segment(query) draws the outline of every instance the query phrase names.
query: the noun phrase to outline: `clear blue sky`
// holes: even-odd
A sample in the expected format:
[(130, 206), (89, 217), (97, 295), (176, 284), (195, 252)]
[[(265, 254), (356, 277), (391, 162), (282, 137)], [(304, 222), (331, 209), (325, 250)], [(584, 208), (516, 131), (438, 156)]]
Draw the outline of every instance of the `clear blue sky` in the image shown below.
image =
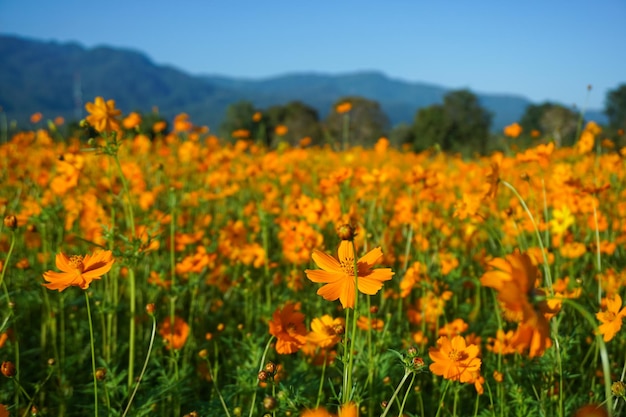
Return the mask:
[(585, 106), (588, 83), (593, 86), (588, 102), (588, 108), (603, 108), (606, 91), (626, 82), (626, 0), (588, 1), (535, 0), (514, 2), (499, 0), (419, 0), (389, 1), (351, 0), (280, 1), (180, 0), (176, 1), (118, 0), (98, 1), (58, 0), (0, 0), (0, 32), (45, 40), (76, 41), (86, 46), (107, 45), (142, 51), (158, 64), (168, 64), (192, 74), (217, 74), (249, 78), (266, 77), (294, 72), (311, 71), (334, 74), (365, 70), (379, 70), (394, 78), (432, 83), (451, 88), (469, 88), (476, 92), (518, 94), (536, 102), (550, 100), (580, 107)]

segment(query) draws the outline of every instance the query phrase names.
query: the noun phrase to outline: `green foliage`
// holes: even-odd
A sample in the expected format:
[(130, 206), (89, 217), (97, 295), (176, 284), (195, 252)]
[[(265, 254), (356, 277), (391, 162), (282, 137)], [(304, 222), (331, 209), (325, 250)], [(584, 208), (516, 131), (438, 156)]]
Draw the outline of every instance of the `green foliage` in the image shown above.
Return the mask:
[(485, 153), (491, 121), (491, 114), (481, 106), (476, 95), (468, 90), (459, 90), (448, 93), (444, 98), (443, 105), (434, 105), (418, 111), (416, 115), (414, 124), (415, 146), (416, 150), (422, 150), (436, 145), (444, 151), (457, 152), (468, 154), (474, 152)]
[[(321, 144), (322, 134), (318, 114), (315, 109), (300, 101), (293, 101), (283, 105), (271, 106), (266, 112), (267, 128), (268, 145), (274, 148), (281, 142), (285, 142), (295, 147), (299, 145), (301, 139), (308, 137), (312, 140), (311, 144)], [(285, 125), (288, 129), (287, 134), (280, 136), (275, 134), (274, 129), (279, 125)]]
[[(363, 97), (353, 96), (350, 96), (341, 98), (335, 102), (330, 113), (327, 117), (324, 124), (327, 132), (336, 144), (344, 143), (353, 146), (371, 147), (381, 136), (385, 136), (389, 130), (390, 126), (389, 120), (378, 102)], [(351, 110), (346, 113), (341, 114), (336, 111), (337, 105), (348, 102), (352, 105)]]
[(626, 129), (626, 84), (623, 84), (612, 90), (607, 93), (605, 104), (605, 112), (609, 119), (609, 124), (612, 129)]
[(523, 131), (527, 133), (536, 130), (548, 135), (555, 141), (556, 146), (567, 146), (572, 145), (575, 141), (575, 134), (580, 117), (577, 113), (561, 105), (548, 102), (537, 105), (529, 105), (526, 110), (520, 121)]
[(220, 135), (225, 138), (231, 138), (233, 132), (242, 129), (244, 129), (251, 133), (252, 133), (255, 127), (255, 124), (253, 120), (253, 116), (256, 111), (252, 102), (248, 101), (240, 101), (230, 105), (227, 107), (225, 116), (220, 126), (219, 131)]
[[(98, 48), (88, 49), (78, 44), (47, 42), (0, 35), (0, 78), (2, 85), (0, 92), (0, 104), (8, 118), (27, 125), (30, 114), (39, 111), (47, 118), (62, 116), (68, 121), (82, 118), (85, 114), (83, 105), (97, 95), (116, 100), (117, 106), (127, 113), (131, 108), (148, 113), (153, 106), (158, 106), (160, 114), (168, 120), (179, 112), (187, 112), (195, 124), (207, 124), (213, 129), (219, 126), (229, 105), (241, 100), (250, 100), (256, 107), (265, 108), (300, 100), (315, 109), (323, 120), (337, 98), (356, 95), (377, 101), (394, 126), (400, 123), (411, 123), (416, 110), (441, 102), (447, 90), (436, 85), (392, 79), (378, 72), (361, 72), (339, 75), (295, 74), (257, 80), (246, 80), (215, 76), (193, 76), (171, 67), (157, 65), (138, 52), (114, 48)], [(493, 126), (497, 130), (519, 118), (530, 103), (521, 97), (502, 95), (480, 95), (480, 102), (494, 114)]]

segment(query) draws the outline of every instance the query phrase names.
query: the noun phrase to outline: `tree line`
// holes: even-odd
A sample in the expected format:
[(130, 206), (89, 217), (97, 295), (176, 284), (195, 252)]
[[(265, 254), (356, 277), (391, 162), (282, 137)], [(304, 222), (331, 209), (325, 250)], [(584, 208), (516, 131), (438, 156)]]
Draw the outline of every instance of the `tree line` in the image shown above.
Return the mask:
[[(503, 133), (491, 133), (492, 115), (481, 106), (476, 95), (468, 89), (450, 91), (440, 103), (417, 110), (412, 124), (401, 124), (392, 128), (389, 119), (376, 101), (356, 96), (342, 97), (335, 102), (325, 118), (321, 119), (317, 111), (303, 102), (295, 101), (261, 110), (248, 101), (240, 101), (229, 106), (219, 130), (221, 138), (242, 139), (254, 139), (273, 149), (283, 144), (295, 146), (328, 144), (338, 148), (350, 146), (370, 147), (381, 137), (387, 137), (393, 146), (410, 148), (415, 151), (434, 149), (467, 155), (478, 153), (482, 154), (498, 149), (503, 139)], [(540, 137), (553, 140), (557, 146), (569, 146), (576, 142), (576, 134), (583, 122), (581, 113), (556, 103), (546, 103), (529, 105), (520, 120), (516, 121), (521, 128), (515, 136), (519, 136), (519, 144), (529, 145)], [(607, 93), (604, 109), (609, 121), (604, 134), (618, 140), (626, 129), (626, 83)]]

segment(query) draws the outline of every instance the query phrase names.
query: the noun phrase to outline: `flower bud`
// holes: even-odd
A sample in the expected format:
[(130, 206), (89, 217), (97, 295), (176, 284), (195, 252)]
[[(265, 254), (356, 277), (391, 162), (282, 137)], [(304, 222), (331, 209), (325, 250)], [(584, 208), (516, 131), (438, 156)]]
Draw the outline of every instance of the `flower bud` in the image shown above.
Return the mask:
[(99, 381), (103, 381), (106, 377), (107, 372), (105, 368), (98, 368), (95, 373), (96, 379)]
[(614, 396), (619, 397), (626, 399), (626, 383), (625, 383), (621, 381), (617, 381), (612, 384), (611, 389), (612, 393)]
[(352, 225), (347, 224), (343, 224), (337, 228), (337, 232), (340, 239), (342, 240), (353, 241), (356, 234), (355, 229)]
[(266, 410), (271, 411), (275, 409), (278, 404), (277, 399), (271, 396), (268, 396), (264, 398), (263, 402), (263, 406)]
[(272, 362), (267, 362), (264, 368), (266, 372), (270, 374), (274, 374), (276, 371), (276, 365)]
[(0, 367), (0, 371), (4, 376), (9, 378), (14, 377), (17, 373), (16, 367), (13, 363), (9, 361), (6, 361), (2, 363)]
[(17, 219), (15, 215), (9, 215), (4, 218), (4, 226), (12, 230), (15, 230), (17, 227), (18, 223)]
[(155, 306), (154, 303), (148, 303), (145, 307), (146, 313), (150, 315), (150, 316), (154, 315), (155, 310)]

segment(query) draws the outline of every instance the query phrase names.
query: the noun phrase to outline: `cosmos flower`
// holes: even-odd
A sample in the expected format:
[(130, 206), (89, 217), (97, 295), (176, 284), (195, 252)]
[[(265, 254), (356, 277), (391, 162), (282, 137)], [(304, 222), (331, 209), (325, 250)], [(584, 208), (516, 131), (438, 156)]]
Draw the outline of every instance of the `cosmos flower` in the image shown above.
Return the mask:
[(622, 307), (622, 300), (619, 294), (616, 294), (612, 297), (603, 299), (606, 303), (606, 310), (596, 313), (596, 318), (602, 323), (597, 330), (599, 334), (603, 335), (603, 340), (606, 342), (610, 341), (621, 328), (622, 324), (622, 318), (626, 316), (626, 307)]
[(447, 336), (442, 336), (437, 341), (437, 347), (431, 347), (428, 354), (433, 361), (429, 368), (433, 374), (441, 376), (448, 380), (466, 383), (475, 383), (479, 375), (481, 363), (481, 359), (478, 358), (479, 350), (478, 346), (473, 344), (467, 345), (465, 339), (461, 336), (456, 336), (450, 340)]
[(113, 100), (104, 101), (102, 97), (99, 96), (95, 98), (94, 103), (89, 102), (85, 105), (85, 109), (90, 113), (86, 118), (87, 122), (95, 128), (99, 132), (107, 132), (119, 130), (119, 123), (116, 117), (121, 115), (121, 111), (115, 108), (115, 101)]
[(185, 344), (189, 334), (189, 325), (181, 317), (175, 316), (173, 324), (169, 318), (165, 319), (161, 324), (159, 329), (159, 333), (164, 340), (166, 344), (167, 349), (173, 349), (177, 350), (182, 348)]
[(88, 288), (91, 282), (95, 279), (99, 279), (110, 270), (114, 262), (111, 251), (103, 251), (97, 250), (93, 254), (68, 256), (62, 253), (56, 254), (56, 267), (63, 272), (48, 271), (42, 275), (48, 283), (42, 284), (49, 289), (62, 291), (71, 286), (77, 286), (84, 290)]
[[(313, 260), (321, 270), (305, 270), (307, 277), (314, 282), (327, 284), (318, 289), (317, 294), (329, 301), (339, 300), (344, 308), (353, 308), (355, 303), (355, 287), (354, 254), (352, 242), (344, 240), (340, 244), (338, 251), (338, 260), (318, 250), (314, 251), (312, 256)], [(381, 248), (375, 248), (362, 257), (357, 261), (358, 289), (362, 294), (375, 295), (383, 287), (383, 282), (391, 279), (394, 274), (390, 268), (371, 269), (383, 256)]]
[(288, 301), (282, 309), (278, 309), (273, 313), (272, 320), (269, 321), (269, 331), (271, 335), (275, 336), (277, 340), (276, 345), (276, 351), (280, 354), (289, 354), (297, 352), (306, 342), (307, 331), (304, 322), (305, 315), (298, 311), (296, 304)]

